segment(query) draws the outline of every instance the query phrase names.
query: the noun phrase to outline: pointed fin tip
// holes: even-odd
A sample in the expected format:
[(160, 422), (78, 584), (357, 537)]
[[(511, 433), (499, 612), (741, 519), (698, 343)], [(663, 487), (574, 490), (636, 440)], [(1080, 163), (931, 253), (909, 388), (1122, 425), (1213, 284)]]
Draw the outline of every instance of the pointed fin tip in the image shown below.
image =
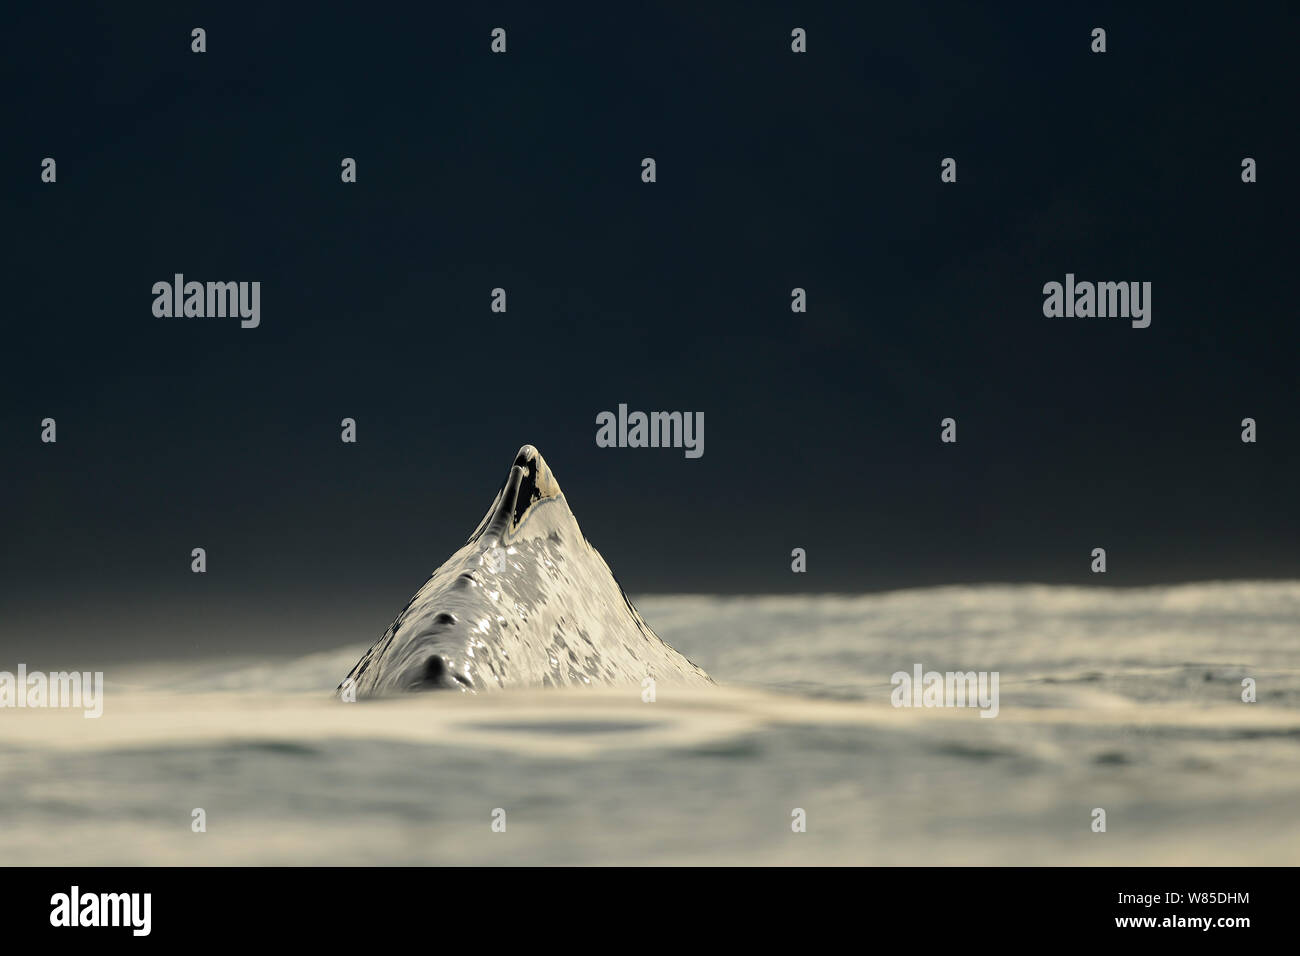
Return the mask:
[(538, 449), (530, 444), (524, 444), (517, 452), (512, 467), (521, 467), (525, 473), (521, 490), (530, 486), (536, 491), (536, 498), (554, 497), (563, 494), (544, 458)]
[(517, 452), (508, 476), (487, 523), (487, 532), (502, 537), (513, 534), (521, 523), (532, 505), (542, 500), (561, 496), (562, 492), (545, 460), (535, 446), (526, 443)]

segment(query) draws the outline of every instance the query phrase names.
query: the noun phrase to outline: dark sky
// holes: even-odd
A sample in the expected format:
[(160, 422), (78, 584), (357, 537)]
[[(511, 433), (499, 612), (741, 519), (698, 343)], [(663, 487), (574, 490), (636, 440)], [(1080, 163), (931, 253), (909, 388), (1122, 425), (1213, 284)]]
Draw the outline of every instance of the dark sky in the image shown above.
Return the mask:
[[(583, 528), (630, 592), (854, 591), (942, 583), (1022, 580), (1112, 585), (1300, 575), (1295, 280), (1295, 12), (1284, 5), (1179, 7), (1177, 15), (1128, 9), (975, 11), (963, 4), (636, 8), (481, 5), (324, 6), (108, 5), (95, 13), (20, 4), (4, 32), (3, 209), (7, 295), (0, 382), (0, 612), (27, 631), (69, 608), (112, 608), (114, 634), (159, 632), (196, 600), (259, 603), (283, 618), (377, 593), (371, 638), (474, 528), (523, 442), (543, 450)], [(1045, 319), (1041, 286), (1070, 272), (1082, 279), (1152, 281), (1153, 324), (1140, 331), (1121, 319)], [(154, 318), (151, 286), (179, 271), (191, 279), (261, 281), (262, 326), (244, 331), (236, 320)], [(623, 401), (633, 409), (705, 412), (705, 454), (595, 447), (595, 415)], [(1105, 580), (1087, 570), (1095, 546), (1110, 556)], [(958, 444), (939, 443), (942, 417), (958, 419)], [(194, 546), (208, 549), (209, 574), (189, 573)], [(508, 54), (488, 52), (493, 26), (508, 30)], [(1108, 53), (1088, 52), (1092, 27), (1108, 29)], [(808, 29), (809, 53), (789, 52), (792, 27)], [(339, 442), (342, 417), (358, 419), (359, 443)], [(359, 183), (340, 183), (342, 157), (358, 159)], [(1259, 183), (1240, 182), (1241, 157), (1258, 160)], [(942, 157), (958, 159), (958, 183), (939, 182)], [(1240, 442), (1242, 417), (1258, 419), (1259, 443)], [(58, 444), (38, 440), (43, 417), (58, 419)], [(792, 287), (808, 289), (808, 314), (790, 312)], [(509, 312), (489, 312), (490, 289), (507, 289)], [(208, 53), (190, 53), (191, 27), (207, 29)], [(808, 574), (789, 571), (794, 546), (808, 549)], [(43, 157), (57, 159), (57, 184), (39, 182)], [(640, 182), (644, 156), (658, 160), (658, 183)]]

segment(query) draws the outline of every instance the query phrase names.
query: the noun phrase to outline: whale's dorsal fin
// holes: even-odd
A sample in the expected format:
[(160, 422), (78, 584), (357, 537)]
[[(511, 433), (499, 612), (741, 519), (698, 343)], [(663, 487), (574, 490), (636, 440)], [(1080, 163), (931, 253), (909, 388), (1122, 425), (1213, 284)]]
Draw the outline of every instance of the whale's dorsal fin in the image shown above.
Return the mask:
[(641, 617), (602, 557), (586, 540), (550, 468), (534, 446), (520, 448), (488, 512), (464, 546), (439, 566), (348, 676), (358, 697), (438, 689), (471, 692), (509, 687), (588, 686), (594, 683), (642, 683), (647, 676), (699, 685), (713, 683), (704, 671), (664, 643)]
[(544, 501), (563, 498), (563, 493), (540, 452), (529, 443), (519, 449), (508, 474), (492, 506), (469, 539), (473, 541), (484, 535), (492, 536), (502, 540), (512, 537), (525, 520), (533, 507)]

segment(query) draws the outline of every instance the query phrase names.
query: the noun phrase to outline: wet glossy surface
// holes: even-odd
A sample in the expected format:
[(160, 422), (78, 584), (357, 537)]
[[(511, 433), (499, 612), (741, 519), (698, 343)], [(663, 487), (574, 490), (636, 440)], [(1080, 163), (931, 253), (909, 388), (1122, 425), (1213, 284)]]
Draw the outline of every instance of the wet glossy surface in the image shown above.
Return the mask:
[(709, 684), (708, 675), (660, 639), (635, 610), (599, 553), (586, 542), (563, 494), (540, 453), (531, 446), (523, 446), (493, 504), (467, 543), (438, 568), (380, 639), (348, 674), (358, 697), (436, 689), (471, 692), (510, 687), (534, 687), (642, 682), (648, 676), (659, 682)]

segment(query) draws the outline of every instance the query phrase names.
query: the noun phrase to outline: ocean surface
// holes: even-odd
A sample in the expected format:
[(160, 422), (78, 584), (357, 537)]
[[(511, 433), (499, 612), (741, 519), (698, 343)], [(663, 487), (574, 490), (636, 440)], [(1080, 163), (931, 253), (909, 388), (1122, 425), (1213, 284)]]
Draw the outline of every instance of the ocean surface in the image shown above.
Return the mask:
[[(756, 597), (648, 596), (634, 602), (658, 634), (712, 674), (718, 687), (685, 691), (660, 683), (650, 704), (639, 687), (421, 694), (399, 700), (340, 702), (330, 693), (388, 622), (346, 644), (307, 655), (125, 663), (106, 669), (104, 714), (95, 721), (74, 710), (0, 709), (0, 860), (14, 864), (1086, 864), (1300, 864), (1300, 582), (1198, 584), (1133, 590), (1023, 586), (947, 587), (858, 596)], [(920, 664), (927, 671), (998, 671), (999, 715), (989, 720), (973, 708), (894, 708), (890, 676)], [(1257, 702), (1242, 702), (1243, 677), (1256, 680)], [(191, 829), (195, 808), (205, 811), (206, 832)], [(806, 816), (806, 833), (791, 830), (796, 807)], [(1106, 811), (1106, 832), (1092, 830), (1097, 807)]]

